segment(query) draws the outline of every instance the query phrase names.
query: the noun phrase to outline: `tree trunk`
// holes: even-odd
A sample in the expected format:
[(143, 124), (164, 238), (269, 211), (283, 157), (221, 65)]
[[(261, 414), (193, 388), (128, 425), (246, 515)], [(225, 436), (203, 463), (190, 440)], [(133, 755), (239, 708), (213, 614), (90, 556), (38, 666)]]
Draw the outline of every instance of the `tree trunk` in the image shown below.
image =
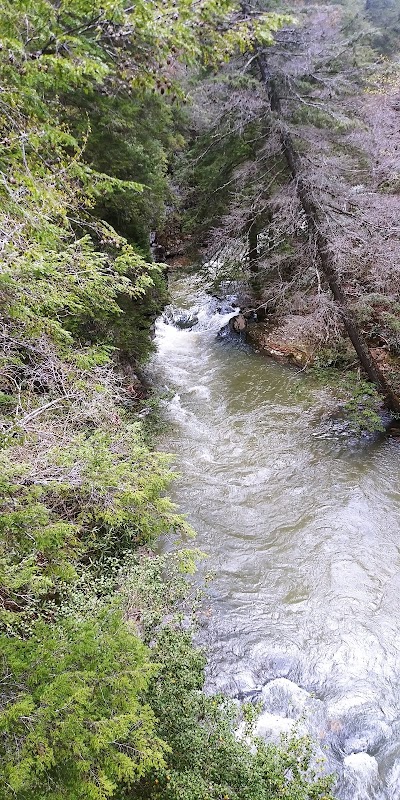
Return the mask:
[(254, 219), (249, 226), (248, 233), (248, 255), (250, 271), (254, 273), (258, 272), (258, 234), (257, 223)]
[(376, 386), (379, 392), (383, 395), (386, 407), (395, 414), (400, 414), (400, 400), (387, 381), (384, 375), (374, 360), (352, 312), (348, 307), (345, 296), (336, 267), (333, 254), (328, 240), (322, 231), (321, 218), (321, 210), (313, 192), (312, 186), (307, 182), (303, 174), (300, 156), (295, 146), (290, 132), (283, 121), (280, 100), (275, 79), (269, 73), (265, 56), (261, 48), (255, 48), (262, 81), (267, 89), (271, 110), (277, 116), (280, 132), (280, 139), (283, 153), (292, 176), (296, 184), (296, 192), (307, 219), (309, 229), (315, 243), (321, 268), (340, 311), (344, 326), (368, 379)]

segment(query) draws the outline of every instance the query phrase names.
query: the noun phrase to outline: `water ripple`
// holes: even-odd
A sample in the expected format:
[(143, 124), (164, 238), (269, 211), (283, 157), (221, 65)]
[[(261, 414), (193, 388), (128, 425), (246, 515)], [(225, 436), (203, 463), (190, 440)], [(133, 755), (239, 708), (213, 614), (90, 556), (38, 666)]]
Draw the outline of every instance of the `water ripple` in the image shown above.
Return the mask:
[(249, 692), (264, 699), (263, 735), (272, 737), (286, 725), (302, 702), (306, 727), (327, 750), (328, 767), (338, 772), (338, 796), (344, 800), (395, 800), (400, 797), (400, 500), (398, 477), (400, 470), (400, 443), (369, 440), (341, 440), (323, 426), (326, 396), (301, 375), (229, 341), (216, 339), (216, 332), (230, 315), (220, 316), (197, 282), (190, 298), (191, 284), (187, 277), (171, 287), (175, 303), (195, 307), (200, 322), (190, 330), (178, 330), (159, 321), (156, 332), (157, 350), (151, 369), (158, 386), (171, 390), (174, 399), (165, 403), (165, 417), (174, 423), (162, 446), (175, 453), (181, 476), (174, 489), (174, 497), (198, 532), (198, 546), (209, 553), (205, 569), (215, 573), (204, 611), (202, 638), (210, 648), (209, 690), (220, 688), (240, 696)]

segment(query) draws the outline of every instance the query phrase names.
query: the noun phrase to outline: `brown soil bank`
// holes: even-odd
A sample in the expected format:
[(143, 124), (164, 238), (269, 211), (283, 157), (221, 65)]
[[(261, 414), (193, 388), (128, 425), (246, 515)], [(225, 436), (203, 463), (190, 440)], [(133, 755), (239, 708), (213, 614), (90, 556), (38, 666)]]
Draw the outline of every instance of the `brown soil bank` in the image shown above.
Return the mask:
[(302, 316), (292, 315), (278, 320), (263, 322), (250, 322), (246, 325), (245, 332), (246, 339), (253, 347), (280, 362), (293, 364), (303, 367), (308, 366), (314, 363), (319, 344), (313, 339), (309, 332), (306, 318)]
[[(314, 314), (291, 314), (279, 317), (272, 315), (263, 321), (256, 321), (246, 310), (231, 320), (230, 327), (235, 333), (241, 333), (252, 347), (279, 362), (295, 365), (301, 368), (310, 367), (325, 361), (327, 352), (331, 352), (333, 366), (335, 361), (334, 354), (337, 347), (340, 364), (348, 368), (353, 367), (358, 367), (359, 363), (347, 337), (344, 336), (335, 343), (323, 341), (316, 329)], [(375, 346), (371, 341), (369, 342), (371, 354), (381, 370), (394, 382), (400, 381), (400, 359), (391, 354), (386, 346)]]

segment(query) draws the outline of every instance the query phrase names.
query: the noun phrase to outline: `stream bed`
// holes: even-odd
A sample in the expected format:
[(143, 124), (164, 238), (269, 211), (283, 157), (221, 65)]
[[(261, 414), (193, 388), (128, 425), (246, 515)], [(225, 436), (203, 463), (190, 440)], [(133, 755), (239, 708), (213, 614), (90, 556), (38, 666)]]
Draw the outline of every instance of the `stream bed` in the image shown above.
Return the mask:
[(167, 316), (156, 323), (156, 351), (149, 369), (158, 389), (169, 393), (162, 412), (170, 424), (160, 446), (176, 455), (176, 466), (181, 475), (172, 488), (172, 497), (197, 531), (196, 546), (209, 555), (202, 569), (214, 573), (203, 612), (202, 642), (207, 646), (209, 662), (207, 689), (262, 700), (264, 710), (258, 724), (260, 734), (273, 741), (283, 732), (309, 732), (326, 760), (326, 769), (337, 774), (336, 796), (342, 800), (400, 800), (400, 442), (388, 439), (351, 439), (326, 426), (327, 395), (300, 372), (278, 364), (250, 350), (240, 339), (217, 334), (235, 312), (206, 294), (198, 278), (172, 276), (170, 290), (174, 305), (191, 311), (198, 321), (190, 328), (177, 328)]

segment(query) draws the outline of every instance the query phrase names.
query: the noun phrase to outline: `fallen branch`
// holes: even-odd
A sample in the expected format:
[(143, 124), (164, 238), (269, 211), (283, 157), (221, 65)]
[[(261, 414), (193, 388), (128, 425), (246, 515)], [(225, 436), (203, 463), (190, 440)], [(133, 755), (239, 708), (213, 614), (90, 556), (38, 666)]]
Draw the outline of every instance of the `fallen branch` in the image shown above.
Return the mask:
[(26, 415), (21, 419), (16, 421), (5, 431), (7, 434), (10, 433), (18, 427), (22, 427), (35, 418), (49, 409), (63, 402), (72, 398), (72, 394), (66, 394), (49, 402), (44, 405), (37, 408), (33, 411)]

